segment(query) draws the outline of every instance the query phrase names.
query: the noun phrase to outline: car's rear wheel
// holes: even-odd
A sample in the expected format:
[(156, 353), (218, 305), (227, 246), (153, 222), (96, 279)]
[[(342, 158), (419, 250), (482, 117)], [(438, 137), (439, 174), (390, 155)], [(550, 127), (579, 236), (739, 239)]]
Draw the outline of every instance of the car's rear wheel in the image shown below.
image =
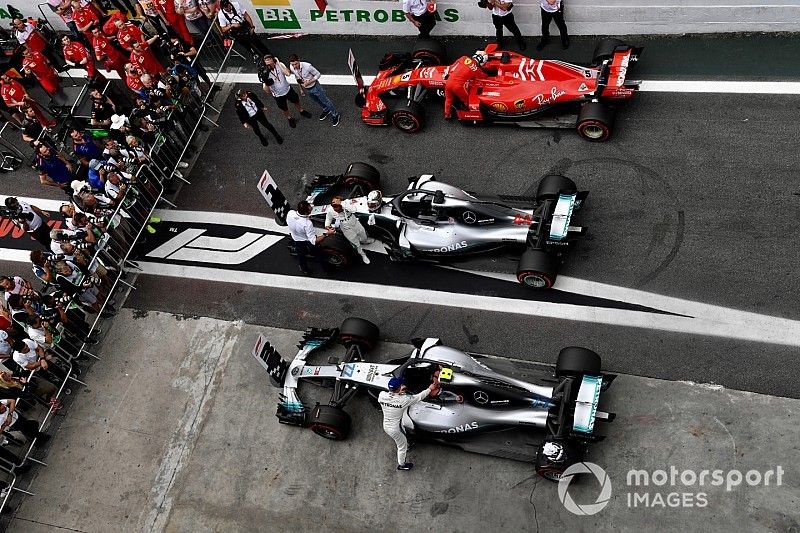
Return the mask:
[(406, 133), (417, 133), (424, 127), (424, 112), (420, 103), (403, 99), (395, 102), (390, 111), (390, 121), (393, 126)]
[(557, 256), (548, 253), (542, 250), (529, 250), (524, 251), (520, 259), (517, 270), (517, 278), (520, 283), (528, 288), (541, 290), (552, 288), (558, 274), (559, 260)]
[(576, 184), (570, 179), (561, 175), (551, 174), (541, 178), (537, 187), (536, 200), (541, 201), (552, 199), (558, 199), (560, 194), (573, 194), (578, 191)]
[(419, 38), (415, 43), (412, 53), (412, 58), (421, 60), (425, 66), (433, 66), (445, 64), (446, 58), (445, 48), (442, 43), (434, 39), (428, 38)]
[(353, 247), (347, 239), (339, 233), (335, 233), (324, 238), (319, 244), (320, 251), (325, 259), (327, 264), (335, 268), (342, 268), (350, 265), (353, 261), (356, 253)]
[(577, 121), (576, 126), (578, 134), (583, 138), (589, 141), (596, 142), (602, 142), (607, 140), (611, 136), (614, 120), (614, 111), (606, 105), (598, 101), (589, 101), (582, 105)]
[(379, 340), (380, 331), (378, 326), (367, 320), (356, 317), (349, 317), (344, 320), (340, 328), (339, 339), (344, 346), (349, 347), (354, 344), (358, 345), (362, 351), (367, 351), (373, 349), (377, 344)]
[(344, 440), (348, 435), (352, 425), (352, 420), (349, 414), (339, 407), (318, 404), (311, 410), (309, 428), (316, 434), (324, 438), (331, 440)]
[(601, 357), (595, 352), (586, 348), (573, 346), (563, 348), (560, 352), (557, 360), (555, 373), (557, 377), (572, 376), (578, 376), (586, 374), (593, 375), (599, 375), (601, 371)]
[(343, 175), (343, 180), (345, 184), (352, 185), (361, 185), (367, 189), (367, 192), (380, 188), (380, 173), (374, 166), (361, 162), (354, 162), (348, 166)]
[(626, 46), (625, 42), (618, 39), (609, 38), (607, 39), (603, 39), (598, 42), (595, 48), (592, 58), (592, 66), (599, 66), (604, 60), (613, 58), (614, 50), (619, 46)]

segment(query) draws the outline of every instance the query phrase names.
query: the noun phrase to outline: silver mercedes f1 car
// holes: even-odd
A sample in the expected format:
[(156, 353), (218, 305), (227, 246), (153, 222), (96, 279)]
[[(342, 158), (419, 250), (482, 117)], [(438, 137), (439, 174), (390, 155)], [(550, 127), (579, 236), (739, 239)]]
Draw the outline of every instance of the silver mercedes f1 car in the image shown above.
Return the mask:
[[(600, 399), (616, 376), (602, 372), (600, 356), (586, 348), (568, 347), (561, 350), (554, 371), (499, 372), (493, 367), (508, 366), (508, 361), (491, 362), (487, 357), (467, 353), (445, 346), (436, 338), (412, 340), (414, 348), (408, 356), (382, 363), (367, 361), (367, 354), (378, 344), (379, 328), (368, 320), (352, 317), (346, 319), (339, 328), (306, 330), (293, 361), (286, 362), (263, 335), (257, 341), (251, 354), (267, 371), (273, 384), (282, 389), (276, 414), (281, 423), (309, 428), (318, 435), (331, 440), (346, 439), (353, 421), (343, 407), (358, 393), (364, 391), (373, 399), (388, 388), (390, 377), (403, 377), (411, 393), (419, 392), (429, 386), (436, 371), (441, 388), (438, 394), (410, 407), (403, 424), (404, 432), (417, 438), (455, 446), (465, 450), (535, 463), (537, 473), (555, 482), (569, 465), (582, 460), (587, 444), (605, 438), (595, 432), (599, 423), (613, 421), (615, 414), (598, 410)], [(307, 407), (297, 394), (301, 381), (332, 386), (333, 392), (328, 403)], [(309, 356), (335, 342), (343, 344), (347, 351), (341, 359), (332, 357), (323, 365), (308, 363)]]
[[(586, 228), (572, 225), (573, 213), (582, 207), (588, 192), (578, 191), (574, 181), (559, 175), (546, 175), (539, 182), (535, 197), (508, 196), (480, 197), (475, 194), (436, 180), (432, 174), (410, 178), (407, 190), (392, 196), (381, 196), (379, 171), (366, 163), (351, 163), (344, 174), (332, 176), (316, 176), (306, 187), (307, 200), (312, 204), (312, 219), (318, 227), (323, 225), (328, 204), (334, 195), (342, 197), (345, 208), (355, 213), (370, 236), (382, 242), (390, 258), (395, 261), (419, 261), (448, 262), (476, 255), (510, 249), (521, 254), (516, 273), (518, 281), (529, 288), (546, 289), (553, 286), (561, 263), (570, 246), (586, 232)], [(320, 242), (320, 249), (332, 266), (344, 266), (358, 259), (355, 250), (342, 235), (334, 234)], [(291, 207), (273, 179), (266, 171), (259, 184), (259, 188), (273, 211), (277, 222), (285, 225), (285, 217)]]

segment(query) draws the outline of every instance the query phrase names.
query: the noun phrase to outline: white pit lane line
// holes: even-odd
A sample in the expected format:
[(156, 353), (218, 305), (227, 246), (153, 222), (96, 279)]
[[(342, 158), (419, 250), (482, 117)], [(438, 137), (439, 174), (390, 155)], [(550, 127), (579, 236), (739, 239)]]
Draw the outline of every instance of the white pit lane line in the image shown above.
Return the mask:
[[(226, 282), (288, 290), (307, 291), (397, 302), (406, 302), (575, 321), (711, 336), (780, 345), (800, 346), (800, 321), (681, 299), (613, 285), (559, 275), (555, 286), (557, 290), (648, 307), (684, 316), (676, 316), (649, 312), (456, 293), (397, 286), (252, 272), (173, 264), (153, 263), (140, 258), (136, 261), (146, 274), (218, 282)], [(172, 210), (162, 210), (155, 213), (164, 221), (228, 225), (287, 234), (288, 228), (277, 225), (272, 218), (225, 213)], [(30, 250), (0, 249), (0, 260), (29, 263)], [(434, 265), (430, 268), (447, 268), (485, 277), (517, 283), (514, 274), (483, 272)], [(43, 209), (56, 211), (63, 202), (19, 197)], [(376, 242), (366, 248), (375, 252), (383, 252), (383, 246)]]
[[(713, 80), (642, 80), (639, 91), (644, 92), (693, 93), (763, 94), (786, 95), (800, 95), (800, 82), (778, 81), (735, 81)], [(226, 73), (222, 72), (217, 82), (224, 83), (259, 84), (258, 76), (254, 73)], [(356, 86), (355, 82), (351, 75), (329, 75), (321, 75), (320, 81), (323, 85), (334, 86)], [(81, 69), (70, 69), (69, 74), (74, 77), (85, 77), (85, 71)], [(116, 72), (109, 72), (103, 71), (106, 78), (113, 79), (120, 79)], [(364, 81), (368, 86), (374, 80), (374, 76), (364, 76)], [(60, 75), (66, 77), (65, 73)]]

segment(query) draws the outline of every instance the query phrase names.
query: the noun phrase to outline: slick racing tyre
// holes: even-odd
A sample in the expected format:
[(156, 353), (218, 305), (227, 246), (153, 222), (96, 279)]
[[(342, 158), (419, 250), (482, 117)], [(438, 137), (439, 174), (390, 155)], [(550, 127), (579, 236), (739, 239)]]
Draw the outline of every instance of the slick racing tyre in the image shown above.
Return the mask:
[(361, 162), (354, 162), (348, 166), (343, 175), (343, 180), (346, 185), (360, 185), (366, 188), (366, 193), (380, 188), (380, 173), (374, 166)]
[(598, 101), (589, 101), (582, 105), (579, 113), (576, 125), (577, 132), (583, 138), (589, 141), (596, 142), (602, 142), (607, 140), (611, 136), (614, 120), (614, 111), (606, 105)]
[(604, 60), (613, 58), (614, 50), (619, 46), (626, 46), (626, 43), (618, 39), (609, 38), (601, 40), (598, 42), (593, 53), (591, 65), (596, 67), (602, 64)]
[(324, 438), (331, 440), (344, 440), (348, 435), (351, 428), (352, 422), (350, 415), (341, 408), (328, 405), (322, 405), (318, 404), (311, 410), (309, 428), (316, 434)]
[(524, 251), (520, 259), (517, 270), (517, 279), (523, 285), (529, 288), (542, 290), (543, 289), (550, 289), (553, 285), (556, 279), (558, 271), (559, 261), (558, 257), (541, 250), (529, 250)]
[(377, 325), (367, 320), (355, 317), (349, 317), (344, 320), (340, 328), (339, 336), (339, 340), (345, 347), (349, 347), (354, 344), (359, 346), (363, 353), (372, 349), (378, 344), (380, 331)]
[(445, 64), (446, 58), (444, 45), (435, 39), (427, 38), (419, 38), (415, 43), (412, 53), (412, 58), (421, 60), (425, 66), (433, 66)]
[(599, 355), (595, 352), (586, 348), (578, 347), (564, 347), (560, 352), (557, 360), (555, 372), (557, 377), (572, 376), (578, 376), (586, 374), (593, 375), (599, 375), (601, 368), (601, 360)]
[(403, 99), (395, 102), (390, 109), (390, 121), (393, 126), (406, 133), (417, 133), (424, 127), (424, 112), (422, 107), (419, 103)]
[(536, 199), (540, 201), (558, 199), (560, 194), (573, 194), (578, 191), (576, 184), (570, 179), (561, 175), (551, 174), (543, 177), (540, 181), (537, 188)]
[(339, 233), (335, 233), (326, 237), (319, 243), (320, 251), (328, 264), (329, 265), (336, 268), (342, 268), (352, 264), (356, 254), (355, 250), (348, 240), (344, 236)]

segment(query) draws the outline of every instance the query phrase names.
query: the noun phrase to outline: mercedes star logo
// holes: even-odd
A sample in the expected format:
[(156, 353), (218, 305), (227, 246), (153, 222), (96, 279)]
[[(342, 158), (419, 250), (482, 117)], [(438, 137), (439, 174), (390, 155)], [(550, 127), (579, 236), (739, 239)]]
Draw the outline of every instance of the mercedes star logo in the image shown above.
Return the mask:
[(470, 211), (465, 211), (462, 216), (463, 221), (467, 224), (474, 224), (477, 220), (476, 214)]
[(485, 404), (488, 402), (489, 398), (487, 394), (483, 391), (479, 391), (474, 392), (473, 396), (476, 402), (480, 404)]

